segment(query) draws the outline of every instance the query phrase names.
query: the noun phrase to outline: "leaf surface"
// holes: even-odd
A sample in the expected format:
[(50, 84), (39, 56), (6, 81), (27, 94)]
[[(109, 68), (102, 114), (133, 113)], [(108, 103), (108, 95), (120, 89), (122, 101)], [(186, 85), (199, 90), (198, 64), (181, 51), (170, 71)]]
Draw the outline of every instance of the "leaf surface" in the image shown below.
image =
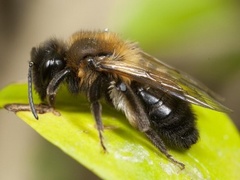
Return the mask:
[[(200, 139), (196, 145), (193, 145), (191, 149), (185, 152), (178, 152), (170, 149), (169, 152), (178, 160), (182, 162), (186, 165), (185, 169), (181, 171), (178, 167), (165, 158), (151, 143), (144, 135), (129, 125), (127, 120), (122, 113), (103, 103), (103, 122), (105, 127), (104, 134), (104, 141), (107, 148), (107, 153), (104, 153), (99, 141), (98, 135), (93, 118), (90, 111), (89, 104), (84, 96), (74, 96), (70, 94), (62, 87), (57, 95), (56, 110), (60, 112), (62, 116), (57, 116), (51, 113), (39, 114), (39, 120), (35, 120), (31, 112), (18, 112), (17, 116), (38, 132), (43, 137), (58, 147), (63, 151), (76, 160), (104, 179), (171, 179), (239, 179), (240, 159), (240, 141), (239, 134), (229, 118), (226, 114), (195, 106), (193, 108), (198, 118), (197, 124), (200, 134)], [(2, 108), (5, 104), (14, 103), (28, 103), (27, 98), (27, 84), (11, 84), (0, 91), (0, 107)], [(40, 102), (35, 93), (33, 98), (38, 100), (34, 103)]]

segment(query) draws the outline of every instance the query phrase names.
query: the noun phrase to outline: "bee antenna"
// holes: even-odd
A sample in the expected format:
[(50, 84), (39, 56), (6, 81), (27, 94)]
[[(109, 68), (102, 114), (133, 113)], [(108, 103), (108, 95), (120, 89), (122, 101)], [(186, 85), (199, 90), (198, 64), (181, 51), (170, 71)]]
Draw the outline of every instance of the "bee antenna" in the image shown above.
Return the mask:
[(34, 64), (31, 60), (29, 63), (28, 78), (28, 98), (30, 106), (31, 111), (35, 118), (38, 119), (38, 116), (34, 105), (32, 91), (32, 69)]

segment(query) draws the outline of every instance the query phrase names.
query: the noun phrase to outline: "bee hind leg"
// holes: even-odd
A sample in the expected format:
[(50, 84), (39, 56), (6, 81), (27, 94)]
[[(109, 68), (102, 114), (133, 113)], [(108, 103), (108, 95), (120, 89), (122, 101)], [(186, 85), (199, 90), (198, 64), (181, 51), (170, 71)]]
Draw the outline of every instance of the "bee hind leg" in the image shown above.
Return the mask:
[(145, 134), (152, 142), (168, 159), (175, 164), (179, 166), (182, 171), (185, 167), (186, 166), (182, 163), (174, 159), (172, 155), (169, 154), (165, 145), (163, 141), (162, 140), (154, 130), (150, 128), (151, 129), (149, 129), (143, 133), (145, 133)]
[(137, 125), (137, 128), (146, 135), (149, 139), (158, 149), (161, 153), (167, 157), (170, 161), (178, 166), (182, 171), (185, 167), (186, 166), (182, 163), (174, 159), (172, 155), (169, 154), (164, 142), (154, 129), (151, 126), (150, 120), (144, 108), (144, 107), (139, 98), (134, 92), (133, 87), (130, 86), (126, 84), (126, 88), (127, 88), (124, 93), (128, 100), (132, 102), (130, 103), (133, 110), (132, 113), (134, 113), (135, 120)]

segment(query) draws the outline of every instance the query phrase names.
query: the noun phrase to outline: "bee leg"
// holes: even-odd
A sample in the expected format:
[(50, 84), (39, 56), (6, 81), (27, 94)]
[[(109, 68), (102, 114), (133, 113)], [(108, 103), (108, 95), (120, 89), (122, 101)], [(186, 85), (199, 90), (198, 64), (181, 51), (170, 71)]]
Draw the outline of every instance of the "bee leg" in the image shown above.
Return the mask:
[(64, 69), (62, 70), (56, 74), (50, 82), (48, 86), (46, 91), (47, 93), (47, 98), (46, 96), (48, 104), (52, 107), (54, 106), (55, 98), (59, 85), (63, 82), (65, 78), (70, 72), (70, 70), (68, 69)]
[(169, 154), (165, 145), (162, 139), (161, 138), (154, 129), (152, 129), (149, 118), (146, 112), (145, 111), (143, 106), (141, 102), (132, 89), (129, 85), (126, 85), (127, 89), (124, 93), (129, 101), (132, 102), (128, 104), (130, 104), (132, 109), (133, 109), (132, 113), (134, 113), (135, 120), (137, 124), (138, 129), (146, 135), (151, 141), (170, 161), (179, 166), (181, 170), (184, 169), (185, 165), (182, 163), (176, 160)]
[(91, 105), (92, 115), (93, 113), (96, 122), (97, 128), (99, 135), (100, 142), (102, 147), (104, 151), (108, 151), (107, 150), (105, 146), (103, 141), (103, 137), (102, 133), (104, 129), (103, 126), (101, 116), (101, 109), (102, 111), (101, 105), (97, 100), (96, 102), (92, 102)]
[(103, 137), (102, 133), (104, 129), (101, 116), (102, 108), (102, 107), (98, 100), (100, 99), (102, 90), (102, 81), (103, 81), (102, 77), (99, 76), (92, 84), (89, 91), (88, 97), (91, 104), (91, 110), (95, 120), (97, 127), (97, 128), (99, 135), (100, 142), (102, 147), (104, 151), (108, 151), (107, 150), (105, 146), (103, 141)]
[(161, 138), (159, 136), (153, 129), (149, 128), (148, 130), (144, 132), (145, 134), (152, 142), (168, 159), (175, 164), (179, 166), (182, 171), (185, 167), (186, 166), (182, 163), (174, 159), (172, 155), (169, 154), (165, 145)]

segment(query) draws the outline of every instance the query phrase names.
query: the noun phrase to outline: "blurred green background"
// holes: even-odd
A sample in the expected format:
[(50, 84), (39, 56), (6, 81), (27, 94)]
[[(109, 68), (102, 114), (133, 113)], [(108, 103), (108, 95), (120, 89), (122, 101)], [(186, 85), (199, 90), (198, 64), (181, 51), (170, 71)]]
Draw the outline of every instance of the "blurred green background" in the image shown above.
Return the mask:
[[(50, 1), (10, 0), (0, 0), (0, 89), (9, 83), (21, 80), (26, 82), (29, 54), (31, 48), (48, 38), (53, 36), (66, 39), (74, 32), (81, 29), (103, 29), (107, 28), (122, 35), (126, 39), (138, 42), (140, 47), (145, 51), (157, 57), (167, 63), (190, 74), (203, 82), (227, 100), (223, 103), (234, 111), (230, 116), (240, 129), (240, 112), (240, 41), (240, 0), (204, 0), (200, 1), (192, 0), (151, 0), (147, 1), (139, 0), (128, 1), (124, 0), (90, 1), (60, 1), (54, 0)], [(1, 110), (0, 115), (1, 119), (0, 124), (0, 179), (14, 179), (23, 180), (34, 179), (97, 179), (99, 178), (43, 139), (12, 113)]]

